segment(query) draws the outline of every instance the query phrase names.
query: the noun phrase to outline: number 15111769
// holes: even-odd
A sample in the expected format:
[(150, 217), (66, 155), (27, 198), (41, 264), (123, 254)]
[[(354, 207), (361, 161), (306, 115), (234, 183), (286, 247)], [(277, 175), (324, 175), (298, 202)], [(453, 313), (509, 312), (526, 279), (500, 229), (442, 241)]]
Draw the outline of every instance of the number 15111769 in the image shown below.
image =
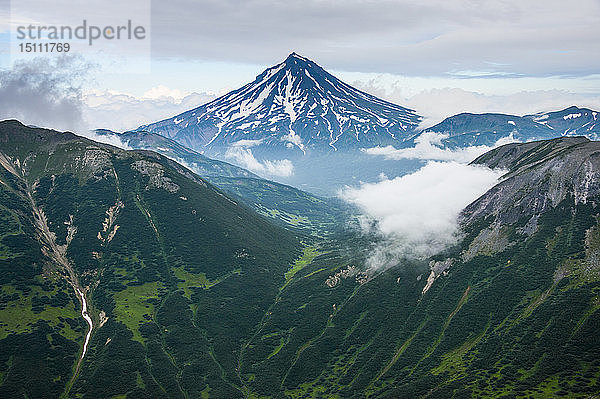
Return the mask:
[(19, 43), (19, 48), (20, 52), (27, 53), (38, 53), (65, 52), (65, 53), (70, 51), (70, 43), (62, 43), (48, 42), (46, 43)]

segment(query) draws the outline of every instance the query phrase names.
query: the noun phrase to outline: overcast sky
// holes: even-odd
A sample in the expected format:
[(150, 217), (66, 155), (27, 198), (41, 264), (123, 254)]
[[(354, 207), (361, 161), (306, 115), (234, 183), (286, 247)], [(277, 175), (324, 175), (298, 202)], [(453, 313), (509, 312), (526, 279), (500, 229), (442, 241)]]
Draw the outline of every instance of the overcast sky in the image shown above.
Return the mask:
[[(150, 73), (122, 74), (106, 64), (90, 69), (88, 79), (71, 81), (80, 92), (69, 100), (81, 98), (83, 116), (91, 125), (123, 129), (170, 116), (236, 88), (255, 77), (265, 68), (282, 61), (292, 50), (308, 57), (349, 83), (394, 102), (413, 107), (432, 122), (456, 112), (467, 111), (476, 112), (493, 111), (525, 114), (576, 104), (600, 109), (600, 1), (513, 0), (497, 1), (452, 0), (388, 1), (349, 0), (323, 1), (228, 0), (202, 1), (179, 0), (154, 1), (136, 0), (127, 12), (135, 16), (149, 12), (151, 19), (151, 38)], [(62, 7), (50, 7), (40, 0), (19, 0), (19, 4), (42, 2), (37, 10), (49, 18), (65, 13)], [(0, 0), (1, 40), (7, 44), (8, 1)], [(3, 48), (4, 75), (16, 69), (7, 62), (6, 48)], [(26, 20), (32, 17), (13, 13), (12, 20)], [(72, 11), (75, 20), (84, 17)]]
[(353, 0), (327, 1), (276, 1), (270, 0), (248, 1), (173, 1), (152, 3), (153, 51), (156, 56), (173, 56), (196, 59), (269, 64), (283, 57), (293, 49), (315, 58), (332, 69), (367, 72), (383, 72), (413, 76), (455, 74), (462, 76), (492, 73), (511, 76), (585, 76), (597, 73), (600, 60), (598, 41), (600, 34), (600, 2), (593, 0), (529, 0), (483, 1), (461, 0), (377, 1)]

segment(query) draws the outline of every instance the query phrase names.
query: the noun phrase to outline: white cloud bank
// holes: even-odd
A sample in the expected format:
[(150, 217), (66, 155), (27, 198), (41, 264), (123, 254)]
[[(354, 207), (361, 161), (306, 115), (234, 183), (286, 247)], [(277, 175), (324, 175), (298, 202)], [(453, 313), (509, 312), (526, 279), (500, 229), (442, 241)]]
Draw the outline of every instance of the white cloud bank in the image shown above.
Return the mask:
[(397, 149), (390, 145), (383, 147), (375, 147), (362, 150), (368, 154), (376, 156), (382, 156), (389, 160), (412, 159), (446, 161), (454, 161), (464, 163), (470, 162), (479, 156), (492, 149), (498, 146), (518, 141), (511, 136), (499, 139), (493, 146), (480, 145), (453, 149), (449, 148), (444, 148), (442, 141), (450, 136), (446, 134), (435, 132), (425, 132), (415, 139), (415, 147)]
[(403, 258), (423, 258), (431, 256), (456, 243), (459, 237), (458, 215), (464, 208), (495, 185), (504, 172), (477, 165), (465, 164), (496, 147), (516, 141), (512, 135), (502, 138), (491, 146), (482, 145), (458, 148), (445, 148), (442, 141), (448, 138), (447, 134), (436, 132), (425, 132), (415, 139), (415, 147), (397, 149), (392, 146), (368, 148), (362, 151), (368, 154), (391, 160), (414, 159), (429, 161), (426, 165), (414, 173), (389, 180), (384, 174), (378, 183), (365, 183), (357, 188), (347, 188), (339, 194), (342, 198), (360, 208), (365, 215), (361, 220), (361, 227), (365, 233), (379, 233), (383, 239), (375, 248), (367, 262), (367, 267), (372, 270), (386, 268), (398, 263)]
[(389, 75), (365, 76), (347, 76), (354, 86), (371, 94), (391, 102), (413, 109), (424, 118), (419, 126), (425, 130), (446, 118), (463, 112), (478, 113), (500, 113), (520, 116), (542, 112), (556, 111), (575, 105), (596, 110), (600, 109), (600, 89), (598, 77), (578, 80), (557, 77), (541, 78), (484, 79), (416, 78)]
[(260, 175), (267, 176), (288, 177), (292, 175), (294, 170), (293, 162), (287, 159), (270, 161), (272, 160), (267, 160), (259, 161), (254, 155), (251, 148), (261, 144), (262, 140), (240, 140), (229, 147), (225, 153), (225, 157), (242, 167)]
[(383, 241), (377, 246), (367, 262), (367, 267), (372, 270), (376, 270), (392, 266), (404, 257), (421, 258), (430, 256), (457, 242), (459, 231), (457, 219), (461, 210), (496, 184), (503, 172), (480, 166), (472, 166), (454, 162), (443, 162), (431, 161), (417, 172), (390, 180), (386, 179), (376, 183), (366, 183), (357, 188), (346, 188), (340, 192), (340, 196), (347, 201), (358, 206), (365, 214), (361, 224), (364, 232), (377, 233), (383, 235)]
[(135, 96), (130, 94), (113, 91), (103, 91), (93, 90), (82, 93), (82, 114), (87, 126), (91, 129), (102, 128), (118, 131), (134, 129), (149, 122), (153, 122), (168, 118), (196, 107), (216, 98), (214, 94), (202, 92), (184, 93), (178, 90), (159, 85), (148, 90), (142, 96)]

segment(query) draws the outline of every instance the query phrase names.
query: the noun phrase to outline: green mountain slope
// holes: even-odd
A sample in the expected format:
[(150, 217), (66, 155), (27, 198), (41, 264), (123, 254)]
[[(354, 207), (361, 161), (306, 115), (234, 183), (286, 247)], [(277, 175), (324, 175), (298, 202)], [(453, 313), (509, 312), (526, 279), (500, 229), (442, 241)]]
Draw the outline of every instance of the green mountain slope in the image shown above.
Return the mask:
[(317, 235), (329, 235), (341, 232), (354, 209), (339, 199), (319, 197), (293, 187), (257, 178), (237, 178), (214, 176), (209, 178), (210, 182), (234, 197), (251, 207), (260, 214), (266, 216), (281, 225), (288, 228)]
[[(129, 397), (199, 397), (201, 391), (213, 390), (227, 396), (239, 391), (227, 380), (225, 370), (233, 368), (232, 352), (255, 325), (285, 279), (284, 275), (301, 247), (295, 236), (237, 203), (188, 170), (155, 153), (124, 151), (69, 134), (28, 128), (15, 121), (0, 122), (0, 223), (0, 261), (3, 299), (0, 314), (0, 397), (110, 397), (127, 393)], [(79, 365), (87, 325), (80, 313), (79, 290), (84, 294), (94, 326), (87, 352)]]
[(269, 318), (242, 354), (241, 376), (250, 390), (270, 396), (305, 397), (377, 397), (402, 398), (425, 397), (589, 397), (600, 392), (600, 280), (598, 211), (600, 172), (600, 146), (586, 139), (574, 138), (505, 146), (483, 156), (478, 163), (502, 161), (509, 172), (499, 184), (467, 208), (462, 215), (465, 237), (459, 245), (432, 259), (430, 265), (406, 262), (377, 275), (365, 275), (350, 266), (360, 264), (360, 258), (346, 260), (319, 258), (303, 270), (304, 278), (290, 284), (270, 310)]

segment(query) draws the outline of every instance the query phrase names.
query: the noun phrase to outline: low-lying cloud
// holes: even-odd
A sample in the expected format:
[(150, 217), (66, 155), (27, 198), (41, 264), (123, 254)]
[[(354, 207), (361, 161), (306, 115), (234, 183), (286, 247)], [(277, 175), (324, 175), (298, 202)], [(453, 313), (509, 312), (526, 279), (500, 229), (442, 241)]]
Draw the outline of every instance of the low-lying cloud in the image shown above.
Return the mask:
[(455, 161), (463, 163), (469, 162), (488, 151), (498, 146), (518, 141), (511, 135), (500, 139), (492, 146), (485, 145), (454, 148), (444, 148), (442, 141), (450, 136), (449, 135), (437, 132), (425, 132), (415, 139), (415, 147), (397, 149), (390, 145), (383, 147), (375, 147), (362, 150), (368, 154), (376, 156), (382, 156), (386, 159), (392, 160), (411, 159), (445, 161)]
[(79, 135), (90, 139), (97, 142), (106, 144), (126, 150), (131, 150), (135, 148), (129, 146), (127, 142), (123, 140), (117, 135), (103, 135), (97, 134), (93, 131), (83, 131), (78, 133)]
[(503, 172), (480, 166), (467, 165), (456, 162), (443, 162), (431, 161), (417, 172), (390, 180), (386, 179), (376, 183), (365, 183), (356, 188), (349, 187), (341, 191), (340, 196), (347, 201), (359, 207), (365, 213), (360, 225), (365, 233), (376, 233), (382, 236), (383, 240), (375, 249), (367, 263), (368, 269), (377, 270), (392, 266), (403, 258), (425, 258), (437, 253), (457, 242), (460, 235), (458, 221), (460, 211), (496, 184)]
[(277, 160), (258, 160), (254, 155), (251, 148), (258, 145), (263, 141), (259, 140), (240, 140), (229, 147), (224, 156), (238, 165), (255, 173), (265, 176), (288, 177), (293, 175), (294, 169), (293, 163), (289, 159)]

